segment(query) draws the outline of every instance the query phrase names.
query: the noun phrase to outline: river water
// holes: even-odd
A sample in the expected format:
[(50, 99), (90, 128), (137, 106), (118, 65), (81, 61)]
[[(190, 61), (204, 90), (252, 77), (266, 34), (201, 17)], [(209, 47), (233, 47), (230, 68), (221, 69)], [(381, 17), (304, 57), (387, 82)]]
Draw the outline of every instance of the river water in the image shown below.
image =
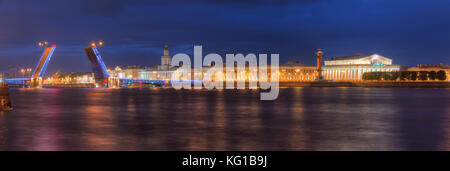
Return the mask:
[(259, 101), (259, 91), (251, 90), (220, 90), (222, 91), (157, 89), (12, 89), (11, 94), (14, 110), (9, 112), (0, 112), (0, 150), (178, 150), (262, 150), (266, 151), (279, 150), (450, 150), (450, 89), (439, 88), (281, 88), (279, 98), (275, 101)]

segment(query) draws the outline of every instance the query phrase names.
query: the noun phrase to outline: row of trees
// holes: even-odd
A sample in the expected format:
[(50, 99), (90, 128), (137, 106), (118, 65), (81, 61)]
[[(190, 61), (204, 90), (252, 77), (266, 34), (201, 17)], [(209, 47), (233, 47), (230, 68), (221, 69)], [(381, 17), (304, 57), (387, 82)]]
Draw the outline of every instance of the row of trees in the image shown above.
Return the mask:
[(443, 81), (447, 79), (446, 72), (442, 70), (441, 70), (437, 72), (435, 71), (409, 71), (389, 72), (372, 72), (364, 73), (363, 78), (363, 80), (393, 80), (391, 81), (400, 80), (408, 80), (412, 81), (417, 80), (424, 80), (422, 81), (429, 80), (439, 80)]

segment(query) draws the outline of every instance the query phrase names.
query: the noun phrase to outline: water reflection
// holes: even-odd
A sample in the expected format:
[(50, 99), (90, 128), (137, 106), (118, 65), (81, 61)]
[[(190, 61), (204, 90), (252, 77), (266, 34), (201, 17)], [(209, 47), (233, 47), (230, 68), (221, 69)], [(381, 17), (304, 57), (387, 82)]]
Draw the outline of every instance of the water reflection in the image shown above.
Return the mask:
[(0, 150), (446, 150), (450, 149), (450, 128), (446, 125), (450, 122), (449, 89), (334, 88), (281, 88), (279, 100), (273, 101), (259, 101), (259, 92), (254, 90), (223, 90), (219, 91), (191, 90), (176, 91), (171, 89), (13, 89), (11, 93), (15, 111), (0, 113)]

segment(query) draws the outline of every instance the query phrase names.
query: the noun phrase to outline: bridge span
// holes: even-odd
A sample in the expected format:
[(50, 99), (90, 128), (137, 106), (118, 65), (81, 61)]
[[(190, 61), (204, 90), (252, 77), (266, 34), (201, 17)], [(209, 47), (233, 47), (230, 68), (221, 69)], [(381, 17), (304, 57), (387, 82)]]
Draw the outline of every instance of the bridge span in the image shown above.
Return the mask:
[[(55, 51), (56, 45), (48, 46), (48, 42), (41, 43), (40, 41), (39, 46), (44, 47), (44, 51), (35, 69), (31, 78), (9, 78), (4, 80), (10, 87), (31, 88), (42, 88), (44, 87), (43, 83), (45, 76), (46, 71), (50, 61)], [(94, 73), (95, 87), (109, 87), (108, 81), (110, 77), (108, 73), (107, 68), (100, 54), (96, 44), (94, 42), (93, 44), (85, 48), (84, 49), (89, 60), (90, 61), (93, 73)], [(100, 47), (104, 42), (99, 42)]]
[(84, 49), (89, 60), (91, 64), (92, 70), (94, 74), (95, 83), (96, 87), (109, 87), (108, 82), (108, 80), (110, 76), (108, 73), (107, 68), (99, 52), (95, 43), (94, 44)]

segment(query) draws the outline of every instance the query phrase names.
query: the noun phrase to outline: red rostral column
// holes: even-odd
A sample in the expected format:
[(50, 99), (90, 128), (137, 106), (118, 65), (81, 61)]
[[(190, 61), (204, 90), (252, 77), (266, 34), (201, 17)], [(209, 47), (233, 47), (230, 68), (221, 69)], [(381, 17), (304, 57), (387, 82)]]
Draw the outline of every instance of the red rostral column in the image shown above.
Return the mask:
[(322, 63), (323, 51), (321, 51), (320, 47), (317, 53), (316, 52), (317, 58), (317, 64), (318, 76), (318, 80), (322, 79)]

